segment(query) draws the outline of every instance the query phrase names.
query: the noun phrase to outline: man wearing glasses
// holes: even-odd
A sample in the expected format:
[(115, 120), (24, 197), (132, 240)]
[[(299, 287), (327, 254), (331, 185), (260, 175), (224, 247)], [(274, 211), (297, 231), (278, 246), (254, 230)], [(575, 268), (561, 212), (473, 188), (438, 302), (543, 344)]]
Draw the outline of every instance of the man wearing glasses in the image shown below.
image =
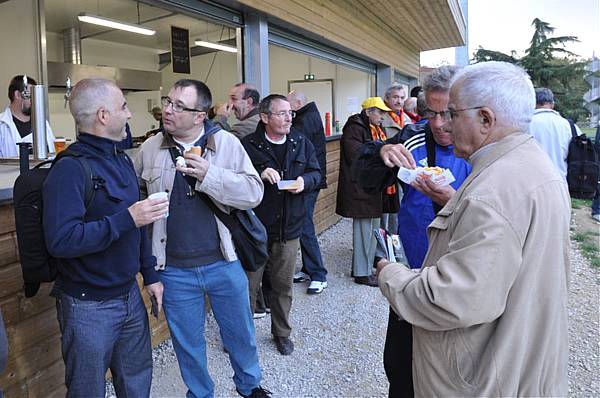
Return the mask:
[[(32, 142), (32, 135), (31, 110), (32, 106), (31, 99), (32, 86), (37, 84), (34, 79), (21, 75), (17, 75), (11, 80), (8, 90), (8, 95), (10, 104), (0, 116), (0, 158), (13, 157), (19, 156), (19, 147), (16, 145), (21, 142)], [(49, 152), (55, 152), (54, 143), (54, 136), (49, 124), (46, 121), (46, 133), (48, 149)]]
[(261, 203), (255, 210), (258, 217), (267, 229), (268, 237), (269, 260), (266, 265), (255, 272), (247, 272), (250, 283), (250, 303), (254, 306), (263, 275), (266, 271), (270, 283), (269, 300), (271, 311), (271, 329), (277, 349), (283, 355), (290, 355), (295, 348), (290, 338), (291, 328), (289, 317), (292, 301), (292, 291), (295, 262), (304, 220), (304, 192), (309, 192), (315, 189), (321, 180), (320, 170), (313, 145), (305, 136), (292, 129), (292, 120), (295, 114), (285, 96), (274, 94), (263, 99), (259, 105), (260, 121), (254, 133), (244, 138), (242, 142), (254, 165), (265, 185), (265, 192)]
[[(395, 180), (399, 167), (411, 168), (433, 166), (450, 169), (456, 179), (450, 186), (441, 187), (426, 179), (420, 179), (409, 185), (402, 184), (404, 193), (398, 215), (399, 234), (410, 268), (420, 268), (428, 248), (427, 227), (469, 174), (471, 167), (466, 161), (454, 156), (451, 136), (447, 128), (451, 115), (448, 109), (450, 84), (458, 68), (453, 66), (443, 66), (433, 71), (425, 80), (423, 86), (427, 109), (423, 112), (429, 123), (406, 126), (401, 133), (382, 143), (373, 142), (363, 146), (356, 169), (359, 183), (366, 191), (377, 190)], [(384, 354), (384, 365), (390, 384), (389, 397), (404, 396), (412, 396), (412, 328), (410, 324), (400, 319), (390, 307), (390, 314)]]
[[(143, 194), (167, 193), (169, 197), (169, 216), (154, 222), (152, 233), (152, 250), (157, 259), (157, 268), (164, 287), (163, 304), (183, 380), (188, 388), (188, 397), (214, 396), (214, 385), (207, 370), (206, 345), (204, 336), (205, 314), (205, 295), (207, 295), (233, 368), (236, 390), (241, 396), (257, 398), (270, 396), (268, 392), (260, 386), (261, 374), (257, 353), (255, 331), (248, 299), (248, 280), (236, 255), (230, 232), (219, 220), (201, 197), (204, 193), (223, 211), (228, 213), (233, 209), (250, 209), (259, 204), (263, 194), (263, 184), (239, 140), (229, 133), (212, 124), (207, 118), (206, 112), (211, 105), (212, 95), (204, 83), (189, 79), (178, 80), (167, 96), (162, 98), (164, 131), (148, 139), (141, 147), (134, 163)], [(193, 151), (192, 147), (201, 147), (201, 155)]]

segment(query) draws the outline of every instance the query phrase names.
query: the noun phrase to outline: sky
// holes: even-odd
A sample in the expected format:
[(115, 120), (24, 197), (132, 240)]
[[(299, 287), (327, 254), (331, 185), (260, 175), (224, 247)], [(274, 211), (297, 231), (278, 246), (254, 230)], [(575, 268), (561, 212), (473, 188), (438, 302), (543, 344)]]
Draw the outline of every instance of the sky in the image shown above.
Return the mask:
[[(584, 58), (590, 58), (595, 51), (595, 56), (600, 57), (600, 0), (468, 0), (469, 59), (479, 46), (487, 49), (508, 53), (512, 50), (516, 50), (518, 56), (524, 55), (524, 50), (528, 48), (533, 32), (532, 22), (535, 17), (550, 24), (555, 30), (551, 37), (575, 35), (581, 41), (568, 44), (566, 48)], [(434, 67), (442, 64), (454, 64), (454, 48), (421, 52), (421, 65)]]

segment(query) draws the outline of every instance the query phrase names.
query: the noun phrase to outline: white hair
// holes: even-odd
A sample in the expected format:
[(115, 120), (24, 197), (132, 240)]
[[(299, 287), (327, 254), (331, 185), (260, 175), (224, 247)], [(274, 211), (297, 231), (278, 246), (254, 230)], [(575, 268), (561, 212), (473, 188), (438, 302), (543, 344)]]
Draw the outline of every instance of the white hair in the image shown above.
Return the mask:
[(77, 125), (80, 130), (90, 130), (93, 126), (96, 120), (96, 114), (99, 109), (103, 107), (109, 110), (113, 110), (115, 89), (119, 90), (115, 83), (109, 80), (100, 78), (84, 79), (77, 83), (74, 87), (69, 98), (69, 109)]
[(501, 126), (516, 127), (523, 131), (527, 131), (535, 108), (536, 98), (534, 88), (528, 74), (520, 67), (510, 63), (504, 62), (491, 61), (470, 65), (466, 67), (456, 75), (452, 83), (453, 88), (459, 87), (461, 101), (464, 107), (472, 107), (485, 106), (491, 108), (496, 115), (496, 119)]

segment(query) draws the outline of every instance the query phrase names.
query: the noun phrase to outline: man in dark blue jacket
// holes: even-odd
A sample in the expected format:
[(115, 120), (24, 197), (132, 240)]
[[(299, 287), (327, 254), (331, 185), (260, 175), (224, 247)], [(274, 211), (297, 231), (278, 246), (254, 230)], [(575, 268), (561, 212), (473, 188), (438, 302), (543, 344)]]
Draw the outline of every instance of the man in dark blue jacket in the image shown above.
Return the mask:
[(326, 277), (327, 271), (324, 266), (318, 241), (316, 236), (313, 218), (316, 203), (320, 190), (327, 188), (326, 175), (326, 144), (322, 118), (317, 107), (314, 102), (307, 103), (306, 95), (297, 91), (291, 91), (287, 97), (292, 109), (296, 112), (296, 116), (293, 120), (292, 127), (300, 132), (313, 144), (320, 169), (321, 175), (320, 182), (313, 191), (305, 191), (304, 197), (305, 203), (305, 217), (300, 242), (302, 258), (302, 270), (294, 275), (294, 282), (298, 283), (310, 279), (310, 283), (307, 289), (307, 294), (320, 294), (327, 285)]
[(293, 112), (285, 96), (274, 94), (263, 99), (259, 105), (260, 121), (255, 132), (243, 138), (242, 142), (254, 166), (265, 183), (264, 199), (255, 210), (257, 215), (268, 231), (269, 260), (266, 265), (257, 271), (248, 273), (250, 285), (250, 302), (254, 307), (263, 272), (267, 271), (271, 283), (270, 302), (272, 324), (271, 329), (278, 351), (283, 355), (290, 355), (295, 347), (289, 337), (291, 333), (289, 317), (292, 301), (292, 289), (295, 261), (304, 219), (304, 192), (314, 190), (321, 179), (319, 167), (312, 144), (302, 135), (291, 129)]
[(79, 129), (78, 142), (73, 144), (73, 149), (86, 158), (93, 172), (95, 188), (93, 199), (87, 208), (84, 201), (86, 181), (91, 177), (86, 175), (80, 159), (66, 156), (53, 166), (43, 186), (43, 222), (48, 251), (60, 261), (56, 286), (58, 320), (62, 335), (62, 352), (65, 365), (65, 379), (68, 397), (103, 397), (105, 393), (105, 371), (110, 367), (117, 396), (149, 396), (152, 376), (152, 356), (147, 314), (136, 280), (138, 272), (142, 274), (147, 292), (156, 299), (158, 311), (161, 307), (163, 287), (154, 268), (156, 261), (147, 238), (145, 226), (165, 216), (169, 207), (165, 199), (148, 199), (140, 202), (137, 178), (130, 159), (115, 146), (125, 137), (125, 123), (131, 115), (121, 91), (113, 82), (102, 79), (84, 79), (75, 86), (70, 97), (70, 110)]

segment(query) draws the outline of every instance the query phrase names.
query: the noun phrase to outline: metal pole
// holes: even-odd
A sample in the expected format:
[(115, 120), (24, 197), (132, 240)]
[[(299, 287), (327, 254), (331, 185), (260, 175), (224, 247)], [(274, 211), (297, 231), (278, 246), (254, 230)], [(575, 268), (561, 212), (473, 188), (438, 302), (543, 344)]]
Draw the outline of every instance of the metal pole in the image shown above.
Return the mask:
[(44, 85), (34, 85), (32, 92), (32, 116), (33, 138), (33, 148), (34, 158), (39, 160), (42, 159), (46, 159), (48, 151), (46, 129), (46, 120), (45, 87)]

